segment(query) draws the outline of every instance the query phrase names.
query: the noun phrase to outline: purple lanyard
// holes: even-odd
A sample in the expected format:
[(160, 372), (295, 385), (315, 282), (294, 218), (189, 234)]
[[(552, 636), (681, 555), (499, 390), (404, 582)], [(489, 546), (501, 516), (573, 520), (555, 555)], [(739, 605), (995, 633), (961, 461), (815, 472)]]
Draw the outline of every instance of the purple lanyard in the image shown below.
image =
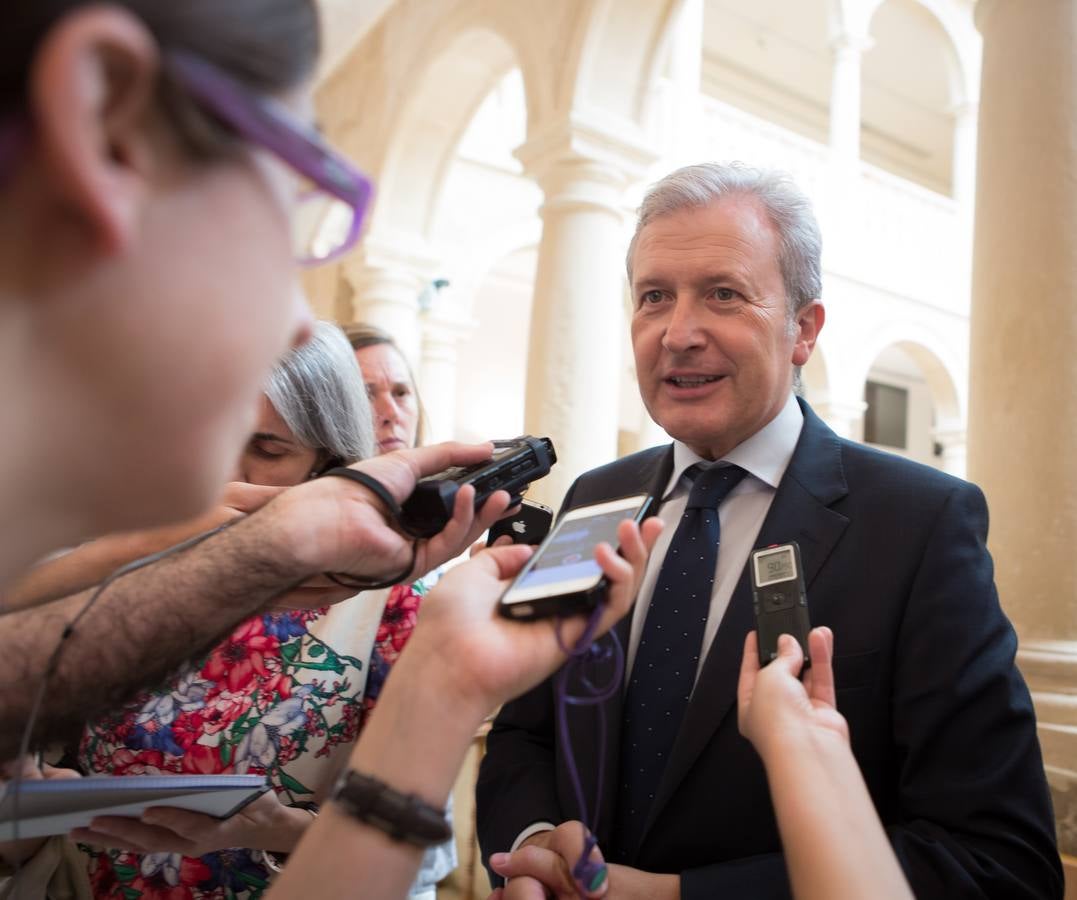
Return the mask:
[[(597, 842), (596, 835), (604, 775), (606, 744), (606, 715), (604, 705), (620, 688), (624, 669), (624, 653), (616, 633), (610, 631), (611, 643), (601, 645), (594, 639), (605, 605), (600, 602), (591, 614), (583, 634), (570, 650), (562, 640), (559, 622), (556, 632), (559, 645), (569, 658), (555, 677), (559, 744), (566, 763), (580, 816), (586, 832), (583, 851), (572, 869), (573, 877), (584, 892), (592, 890), (592, 881), (604, 868), (603, 864), (591, 860), (590, 855)], [(592, 819), (589, 815), (578, 770), (572, 749), (566, 709), (570, 706), (598, 706), (599, 728), (598, 767)], [(593, 670), (612, 659), (615, 671), (607, 684), (599, 685), (592, 680)], [(567, 687), (569, 678), (577, 674), (583, 688), (582, 694), (570, 694)]]

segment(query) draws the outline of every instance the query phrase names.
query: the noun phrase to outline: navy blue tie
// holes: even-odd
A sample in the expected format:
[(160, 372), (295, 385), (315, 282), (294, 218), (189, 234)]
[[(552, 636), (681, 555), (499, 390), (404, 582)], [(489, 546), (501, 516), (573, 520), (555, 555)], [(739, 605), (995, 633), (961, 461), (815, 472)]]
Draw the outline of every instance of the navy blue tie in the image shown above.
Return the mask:
[(621, 741), (620, 788), (617, 807), (616, 846), (622, 860), (634, 858), (648, 813), (664, 771), (694, 685), (712, 595), (720, 538), (719, 505), (747, 473), (735, 465), (717, 465), (705, 468), (697, 464), (685, 473), (693, 482), (684, 515), (675, 532), (657, 578), (625, 695)]

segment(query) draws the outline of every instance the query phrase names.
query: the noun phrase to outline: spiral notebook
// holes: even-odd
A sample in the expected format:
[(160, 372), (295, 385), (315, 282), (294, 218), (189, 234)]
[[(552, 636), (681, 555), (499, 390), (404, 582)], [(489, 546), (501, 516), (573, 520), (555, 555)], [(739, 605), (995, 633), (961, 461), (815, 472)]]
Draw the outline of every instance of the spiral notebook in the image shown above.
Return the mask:
[[(107, 815), (139, 817), (145, 809), (155, 806), (175, 807), (226, 819), (269, 789), (263, 775), (155, 775), (151, 776), (96, 776), (72, 780), (23, 781), (19, 787), (18, 808), (18, 838), (24, 838), (63, 834), (74, 828), (88, 826), (93, 817)], [(9, 781), (0, 792), (0, 841), (9, 841), (15, 838), (14, 818), (15, 810), (14, 786)]]

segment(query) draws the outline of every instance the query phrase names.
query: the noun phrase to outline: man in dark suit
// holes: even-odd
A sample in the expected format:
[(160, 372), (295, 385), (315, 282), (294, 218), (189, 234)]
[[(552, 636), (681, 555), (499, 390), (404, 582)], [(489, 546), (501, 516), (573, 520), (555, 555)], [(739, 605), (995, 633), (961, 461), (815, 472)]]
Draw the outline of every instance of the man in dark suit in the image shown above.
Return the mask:
[[(786, 180), (742, 167), (693, 166), (666, 177), (646, 197), (627, 260), (634, 301), (632, 337), (641, 394), (652, 417), (675, 439), (673, 446), (644, 451), (581, 476), (568, 492), (563, 510), (645, 490), (658, 497), (667, 527), (656, 547), (633, 614), (617, 628), (627, 661), (624, 689), (606, 703), (604, 734), (593, 707), (569, 708), (568, 724), (586, 803), (594, 803), (600, 766), (606, 773), (597, 810), (597, 837), (608, 861), (610, 897), (788, 897), (789, 888), (763, 767), (736, 727), (735, 692), (744, 637), (754, 626), (747, 558), (752, 549), (795, 540), (800, 545), (812, 623), (833, 629), (838, 709), (848, 719), (853, 750), (910, 885), (918, 897), (1061, 898), (1062, 878), (1031, 700), (1014, 663), (1017, 639), (998, 602), (986, 545), (987, 509), (977, 487), (922, 466), (840, 439), (791, 393), (796, 370), (807, 362), (825, 318), (820, 296), (820, 238), (809, 204)], [(478, 832), (485, 856), (527, 845), (525, 876), (509, 881), (505, 898), (563, 884), (580, 845), (579, 810), (559, 740), (554, 690), (549, 682), (504, 707), (491, 733), (478, 787)]]

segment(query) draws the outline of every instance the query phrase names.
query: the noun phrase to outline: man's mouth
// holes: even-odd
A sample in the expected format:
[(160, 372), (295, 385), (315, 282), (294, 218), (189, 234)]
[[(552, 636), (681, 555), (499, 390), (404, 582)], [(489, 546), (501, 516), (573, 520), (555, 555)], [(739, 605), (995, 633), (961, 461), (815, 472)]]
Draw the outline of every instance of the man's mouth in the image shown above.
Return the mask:
[(677, 387), (696, 387), (716, 382), (725, 376), (715, 375), (674, 375), (666, 377), (665, 381)]

